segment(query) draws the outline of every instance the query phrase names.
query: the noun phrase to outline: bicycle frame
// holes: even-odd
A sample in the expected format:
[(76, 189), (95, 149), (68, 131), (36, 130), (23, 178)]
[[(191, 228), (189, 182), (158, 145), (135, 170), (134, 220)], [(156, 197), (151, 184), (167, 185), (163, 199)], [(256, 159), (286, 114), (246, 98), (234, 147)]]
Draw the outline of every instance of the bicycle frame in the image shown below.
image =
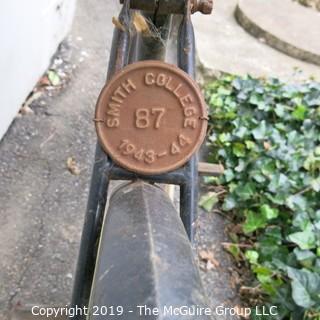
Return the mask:
[[(195, 155), (182, 168), (165, 174), (145, 176), (128, 171), (116, 165), (104, 152), (98, 142), (96, 149), (95, 158), (87, 207), (81, 240), (80, 249), (75, 277), (71, 306), (86, 306), (90, 293), (95, 265), (95, 256), (100, 235), (101, 226), (107, 201), (109, 181), (114, 180), (134, 180), (139, 179), (153, 183), (173, 184), (180, 186), (180, 215), (189, 238), (193, 242), (193, 223), (196, 217), (197, 203), (197, 187), (198, 181), (197, 156)], [(159, 58), (163, 52), (163, 44), (156, 40), (144, 44), (144, 51), (136, 52), (136, 46), (130, 48), (132, 37), (130, 30), (130, 1), (125, 0), (118, 19), (124, 29), (115, 27), (114, 32), (107, 77), (107, 81), (129, 63), (134, 61), (136, 56), (143, 57), (143, 60)], [(190, 17), (191, 11), (189, 0), (187, 1), (178, 35), (179, 42), (178, 47), (177, 62), (178, 66), (193, 78), (195, 77), (195, 42), (193, 28)], [(162, 25), (170, 23), (170, 18), (167, 14), (160, 17)], [(135, 6), (138, 7), (138, 1), (133, 1)], [(180, 8), (183, 1), (179, 0)], [(154, 18), (158, 17), (155, 11)]]

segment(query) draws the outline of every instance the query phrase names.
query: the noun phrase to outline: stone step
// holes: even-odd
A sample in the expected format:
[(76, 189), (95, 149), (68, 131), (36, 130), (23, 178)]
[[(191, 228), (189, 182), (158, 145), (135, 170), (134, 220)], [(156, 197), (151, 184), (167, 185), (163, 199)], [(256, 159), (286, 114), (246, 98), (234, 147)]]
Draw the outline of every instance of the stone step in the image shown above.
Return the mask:
[[(199, 59), (202, 66), (206, 69), (241, 75), (249, 74), (260, 77), (274, 77), (293, 82), (307, 79), (311, 76), (320, 81), (320, 67), (294, 58), (275, 49), (264, 43), (264, 39), (258, 39), (253, 37), (240, 26), (237, 21), (234, 14), (239, 0), (215, 0), (213, 14), (206, 16), (199, 14), (194, 14), (192, 18), (194, 25)], [(264, 3), (270, 1), (254, 0), (257, 3)], [(313, 10), (306, 8), (301, 6), (301, 10)]]
[(320, 66), (320, 12), (304, 7), (291, 0), (270, 0), (266, 1), (246, 0), (239, 0), (235, 13), (238, 22), (245, 30), (255, 37), (262, 39), (269, 45), (282, 52), (300, 60), (315, 64)]

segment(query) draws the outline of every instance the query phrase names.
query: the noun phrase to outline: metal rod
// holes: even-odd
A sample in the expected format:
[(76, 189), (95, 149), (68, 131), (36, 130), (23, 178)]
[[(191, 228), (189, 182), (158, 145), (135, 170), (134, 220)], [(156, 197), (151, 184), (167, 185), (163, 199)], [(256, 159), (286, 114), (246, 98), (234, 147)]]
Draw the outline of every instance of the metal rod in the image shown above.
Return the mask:
[[(109, 160), (101, 148), (99, 144), (97, 144), (88, 202), (84, 223), (74, 283), (71, 306), (83, 307), (87, 305), (89, 299), (91, 286), (95, 264), (95, 254), (97, 243), (99, 236), (99, 231), (105, 208), (109, 180), (107, 175), (103, 174), (108, 166)], [(107, 79), (111, 79), (112, 75), (121, 70), (128, 62), (128, 56), (130, 40), (129, 26), (130, 20), (129, 0), (126, 0), (120, 13), (118, 19), (123, 28), (115, 28), (114, 31)], [(79, 314), (72, 319), (79, 320), (84, 318)]]
[[(197, 164), (198, 162), (197, 155), (194, 155), (186, 166), (186, 170), (188, 177), (188, 182), (181, 186), (180, 193), (180, 215), (190, 240), (192, 243), (194, 237), (193, 230), (193, 224), (197, 215), (198, 191), (198, 175)], [(190, 1), (186, 1), (185, 13), (179, 29), (178, 38), (178, 66), (193, 78), (195, 78), (195, 42), (193, 26), (191, 20), (191, 6)]]
[(139, 179), (151, 182), (158, 183), (167, 184), (184, 185), (186, 182), (186, 171), (184, 167), (175, 171), (159, 175), (153, 175), (147, 176), (141, 175), (131, 172), (128, 171), (117, 166), (115, 166), (109, 170), (109, 175), (110, 179), (117, 180), (135, 180)]
[[(153, 12), (157, 11), (159, 15), (160, 14), (184, 14), (185, 0), (131, 0), (130, 3), (132, 9), (143, 10), (149, 12)], [(213, 2), (212, 0), (191, 0), (192, 13), (199, 11), (204, 14), (209, 14), (212, 12)], [(120, 0), (121, 4), (124, 0)]]

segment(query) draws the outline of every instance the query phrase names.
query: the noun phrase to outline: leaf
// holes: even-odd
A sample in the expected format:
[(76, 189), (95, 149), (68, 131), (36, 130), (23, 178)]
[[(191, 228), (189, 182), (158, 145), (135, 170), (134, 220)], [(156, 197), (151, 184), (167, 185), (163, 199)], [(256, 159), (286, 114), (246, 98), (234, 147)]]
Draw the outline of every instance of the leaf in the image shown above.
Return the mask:
[(305, 269), (300, 270), (291, 267), (287, 267), (288, 275), (291, 280), (292, 278), (291, 288), (292, 286), (292, 297), (296, 304), (300, 306), (305, 308), (309, 308), (315, 305), (320, 303), (320, 298), (319, 294), (320, 290), (320, 275)]
[(229, 89), (224, 88), (226, 87), (220, 86), (218, 89), (218, 94), (221, 95), (227, 96), (231, 94), (233, 92)]
[(49, 70), (48, 73), (48, 78), (52, 86), (58, 86), (60, 83), (60, 78), (56, 71), (52, 70)]
[(251, 171), (253, 172), (251, 172), (252, 176), (252, 177), (256, 182), (261, 183), (265, 182), (266, 180), (266, 179), (263, 175), (258, 172)]
[(279, 190), (283, 190), (287, 191), (288, 190), (290, 186), (290, 182), (287, 176), (282, 173), (278, 173), (278, 172), (272, 176), (270, 184), (268, 186), (268, 190), (269, 190), (274, 193), (280, 192), (279, 191)]
[(253, 270), (256, 274), (258, 279), (261, 283), (269, 283), (271, 282), (271, 278), (273, 273), (271, 269), (264, 266), (259, 265), (255, 267), (254, 266)]
[(257, 229), (265, 227), (267, 222), (265, 218), (265, 217), (250, 210), (247, 210), (245, 214), (246, 218), (246, 220), (243, 226), (243, 229), (245, 233), (250, 233), (257, 230)]
[(303, 211), (306, 210), (307, 205), (307, 201), (306, 200), (303, 196), (304, 195), (295, 194), (297, 195), (293, 195), (289, 196), (286, 202), (287, 206), (291, 209), (294, 210), (298, 209)]
[(81, 172), (81, 170), (80, 170), (76, 161), (73, 157), (68, 157), (66, 162), (67, 166), (67, 168), (71, 174), (75, 175), (79, 175)]
[(281, 104), (277, 104), (275, 110), (274, 110), (277, 116), (281, 118), (284, 117), (285, 113), (285, 106)]
[(305, 115), (307, 110), (306, 106), (302, 105), (298, 105), (292, 113), (293, 118), (295, 118), (297, 120), (303, 120), (305, 119)]
[(227, 142), (231, 140), (231, 135), (227, 133), (221, 133), (218, 137), (218, 138), (221, 143), (223, 143)]
[(246, 127), (242, 126), (240, 127), (232, 133), (237, 137), (242, 139), (244, 136), (248, 133), (248, 129)]
[(253, 131), (252, 129), (252, 133), (255, 139), (258, 140), (262, 140), (266, 137), (267, 131), (266, 121), (264, 119)]
[(255, 187), (254, 183), (249, 182), (244, 185), (240, 185), (236, 188), (235, 192), (240, 199), (242, 200), (246, 200), (250, 199), (254, 194), (255, 192)]
[(313, 190), (317, 192), (319, 192), (320, 190), (320, 177), (319, 177), (316, 179), (312, 180), (311, 185)]
[(247, 250), (245, 254), (245, 256), (249, 261), (252, 264), (257, 264), (259, 256), (259, 253), (257, 251), (253, 250)]
[(241, 143), (236, 142), (238, 143), (233, 144), (233, 151), (234, 155), (236, 155), (238, 157), (244, 157), (245, 155), (245, 145)]
[(210, 212), (214, 206), (215, 204), (219, 202), (219, 200), (218, 196), (216, 192), (209, 192), (201, 197), (199, 204), (202, 208), (208, 212)]
[(297, 259), (301, 265), (307, 268), (311, 268), (315, 259), (316, 259), (316, 256), (312, 251), (308, 250), (301, 250), (297, 248), (295, 248), (294, 251), (294, 253)]
[(256, 145), (253, 141), (248, 140), (246, 141), (245, 142), (246, 147), (249, 151), (250, 150), (254, 149)]
[(232, 254), (232, 255), (236, 260), (240, 260), (239, 259), (241, 255), (241, 251), (239, 247), (237, 247), (239, 246), (235, 244), (231, 244), (229, 245), (225, 245), (224, 247), (228, 252)]
[(305, 230), (305, 231), (293, 233), (288, 236), (288, 240), (296, 244), (303, 250), (312, 249), (316, 247), (316, 240), (315, 235), (311, 229), (312, 228), (309, 228)]
[(305, 308), (309, 308), (313, 306), (314, 304), (310, 296), (305, 288), (299, 281), (295, 280), (293, 280), (291, 284), (292, 290), (292, 297), (295, 302), (297, 305)]
[(215, 258), (213, 253), (212, 251), (204, 250), (200, 250), (199, 252), (199, 256), (202, 261), (206, 262), (206, 266), (208, 270), (213, 269), (211, 268), (216, 268), (220, 266), (220, 264), (216, 258)]
[(228, 169), (224, 171), (224, 175), (226, 182), (229, 182), (233, 180), (234, 176), (234, 174), (232, 170), (230, 169)]
[(279, 210), (274, 208), (272, 208), (268, 205), (264, 204), (266, 205), (264, 205), (260, 207), (261, 213), (267, 220), (270, 220), (278, 217), (279, 213)]
[(319, 90), (315, 90), (305, 96), (305, 99), (304, 99), (308, 106), (319, 106), (320, 104), (320, 90), (318, 89)]
[(229, 211), (235, 208), (237, 204), (237, 203), (234, 197), (230, 195), (229, 195), (225, 198), (223, 206), (223, 210), (228, 211)]
[(207, 184), (218, 184), (218, 179), (217, 177), (209, 176), (204, 176), (203, 179), (204, 183)]

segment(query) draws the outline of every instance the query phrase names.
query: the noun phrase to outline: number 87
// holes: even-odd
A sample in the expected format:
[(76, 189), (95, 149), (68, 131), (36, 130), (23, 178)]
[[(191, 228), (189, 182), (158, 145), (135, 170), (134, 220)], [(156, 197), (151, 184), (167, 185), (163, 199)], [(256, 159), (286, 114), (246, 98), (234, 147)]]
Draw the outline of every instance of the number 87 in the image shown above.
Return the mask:
[(154, 128), (158, 129), (160, 127), (160, 123), (163, 116), (165, 112), (165, 108), (158, 108), (154, 107), (156, 108), (151, 108), (151, 112), (150, 113), (150, 109), (144, 108), (140, 108), (136, 110), (135, 115), (135, 123), (136, 127), (140, 129), (144, 129), (150, 127), (151, 120), (151, 116), (153, 115), (155, 116), (154, 127)]

